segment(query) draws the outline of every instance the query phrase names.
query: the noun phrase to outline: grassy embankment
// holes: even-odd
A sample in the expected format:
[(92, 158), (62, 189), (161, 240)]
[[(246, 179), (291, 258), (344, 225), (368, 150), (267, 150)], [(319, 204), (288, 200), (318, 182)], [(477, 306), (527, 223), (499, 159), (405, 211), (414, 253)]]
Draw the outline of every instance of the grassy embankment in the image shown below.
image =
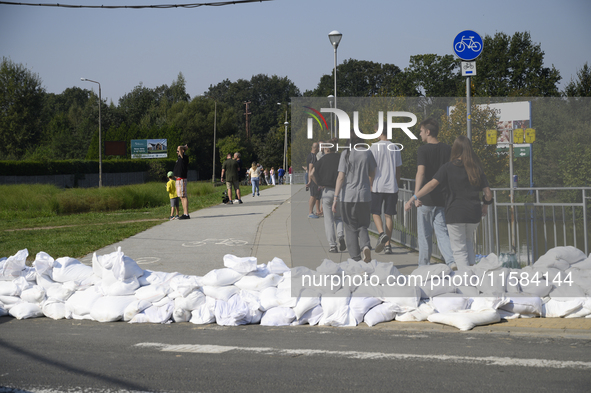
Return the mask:
[[(38, 251), (44, 251), (55, 258), (67, 256), (81, 258), (89, 253), (122, 240), (166, 221), (170, 214), (170, 206), (164, 183), (149, 183), (129, 186), (79, 189), (61, 189), (52, 185), (0, 185), (0, 258), (8, 257), (25, 248), (29, 251), (29, 261), (33, 261)], [(189, 212), (221, 203), (221, 196), (226, 187), (215, 187), (209, 182), (189, 182), (188, 187)], [(242, 186), (241, 190), (243, 195), (249, 195), (251, 186)]]

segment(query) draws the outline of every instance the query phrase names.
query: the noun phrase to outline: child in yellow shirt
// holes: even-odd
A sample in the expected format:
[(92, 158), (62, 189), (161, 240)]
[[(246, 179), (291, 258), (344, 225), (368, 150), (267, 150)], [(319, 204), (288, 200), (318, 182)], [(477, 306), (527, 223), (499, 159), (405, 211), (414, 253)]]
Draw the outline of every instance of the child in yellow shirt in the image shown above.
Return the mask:
[[(171, 215), (168, 220), (179, 219), (179, 202), (180, 198), (177, 195), (175, 181), (176, 183), (176, 179), (172, 171), (169, 171), (167, 175), (169, 179), (166, 186), (167, 191), (169, 195), (171, 208)], [(176, 215), (175, 213), (176, 210)]]

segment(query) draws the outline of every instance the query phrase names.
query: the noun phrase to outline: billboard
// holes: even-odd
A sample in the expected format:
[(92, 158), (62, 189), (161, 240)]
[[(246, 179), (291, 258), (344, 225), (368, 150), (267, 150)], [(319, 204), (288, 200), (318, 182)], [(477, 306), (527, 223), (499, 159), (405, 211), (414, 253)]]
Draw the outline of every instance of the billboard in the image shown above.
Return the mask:
[(131, 140), (131, 158), (167, 158), (167, 139), (143, 139), (141, 140)]

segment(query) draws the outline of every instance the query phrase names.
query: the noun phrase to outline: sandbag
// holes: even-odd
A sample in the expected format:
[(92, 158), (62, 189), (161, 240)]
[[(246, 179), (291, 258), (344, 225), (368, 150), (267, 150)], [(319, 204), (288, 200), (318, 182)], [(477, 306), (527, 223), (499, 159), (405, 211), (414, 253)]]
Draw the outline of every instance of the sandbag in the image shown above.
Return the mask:
[(437, 276), (441, 277), (450, 275), (452, 272), (451, 268), (447, 265), (442, 263), (427, 265), (420, 266), (413, 271), (410, 276), (420, 277), (423, 283), (429, 280), (432, 276)]
[(346, 308), (348, 309), (348, 305), (350, 300), (351, 292), (344, 288), (337, 292), (334, 296), (325, 296), (321, 298), (321, 305), (323, 309), (323, 317), (321, 321), (320, 320), (320, 325), (328, 325), (332, 317), (336, 313), (341, 309)]
[(391, 303), (383, 303), (377, 305), (369, 310), (365, 315), (363, 321), (370, 327), (374, 326), (379, 323), (384, 322), (392, 321), (401, 310), (399, 307)]
[(406, 322), (418, 322), (427, 320), (428, 316), (436, 312), (434, 307), (431, 301), (421, 301), (418, 308), (405, 312), (399, 313), (395, 316), (397, 321)]
[(196, 309), (206, 302), (206, 295), (200, 290), (197, 289), (190, 293), (185, 296), (175, 298), (175, 309), (182, 309), (190, 312)]
[(437, 313), (430, 315), (427, 319), (431, 322), (444, 324), (453, 326), (463, 331), (471, 330), (476, 326), (485, 325), (499, 322), (501, 318), (500, 317), (496, 310), (487, 310), (479, 311), (466, 310), (462, 311), (443, 313)]
[(134, 295), (140, 287), (139, 281), (136, 277), (132, 276), (131, 277), (123, 280), (118, 280), (103, 288), (104, 294), (108, 296), (123, 296)]
[(82, 319), (89, 315), (93, 305), (95, 301), (99, 299), (102, 295), (93, 288), (89, 288), (83, 291), (78, 291), (73, 294), (65, 303), (66, 307), (66, 312), (70, 314), (72, 318), (77, 319)]
[(355, 293), (355, 295), (351, 297), (349, 304), (351, 314), (355, 319), (358, 324), (363, 322), (365, 314), (371, 309), (383, 302), (379, 299), (371, 296), (363, 296), (360, 294)]
[(191, 318), (188, 322), (195, 324), (209, 324), (215, 322), (215, 313), (216, 299), (208, 296), (206, 296), (206, 301), (200, 306), (195, 310), (191, 311)]
[(558, 318), (563, 317), (569, 314), (577, 311), (582, 308), (583, 300), (581, 299), (566, 301), (559, 301), (555, 299), (551, 299), (542, 305), (542, 311), (541, 316), (547, 318)]
[(0, 270), (0, 280), (11, 281), (23, 275), (23, 271), (26, 266), (26, 260), (28, 256), (28, 249), (24, 249), (19, 251), (15, 254), (7, 258), (0, 266), (2, 267)]
[(63, 283), (69, 281), (83, 281), (89, 279), (93, 274), (93, 268), (83, 264), (79, 261), (73, 258), (67, 257), (63, 257), (55, 260), (53, 265), (52, 276), (54, 281)]
[(534, 297), (520, 296), (511, 296), (508, 303), (504, 305), (499, 306), (499, 309), (515, 313), (522, 315), (529, 315), (540, 316), (542, 312), (542, 301), (540, 297), (532, 296)]
[(54, 260), (50, 255), (44, 252), (40, 252), (36, 254), (36, 258), (32, 265), (35, 269), (36, 273), (43, 276), (43, 275), (47, 276), (52, 279), (52, 275)]
[(152, 303), (146, 300), (140, 300), (136, 299), (129, 303), (124, 310), (122, 320), (127, 322), (134, 318), (138, 314), (148, 308), (152, 306)]
[(275, 257), (274, 257), (272, 261), (270, 261), (267, 265), (267, 270), (271, 273), (280, 275), (290, 270), (290, 268), (286, 265), (284, 261), (279, 258)]
[(294, 320), (290, 325), (301, 325), (308, 324), (312, 326), (317, 325), (322, 318), (323, 314), (322, 307), (319, 305), (309, 310), (301, 316), (301, 318)]
[(340, 266), (340, 265), (328, 259), (324, 259), (322, 263), (316, 268), (316, 272), (320, 274), (327, 275), (340, 275), (343, 271)]
[(276, 287), (280, 280), (281, 280), (281, 276), (274, 274), (270, 274), (265, 277), (251, 276), (247, 275), (238, 280), (234, 285), (239, 288), (244, 290), (261, 291), (269, 287)]
[[(239, 273), (244, 274), (257, 270), (257, 257), (239, 257), (229, 254), (223, 255), (223, 262), (225, 267), (233, 270)], [(228, 283), (223, 285), (229, 285)]]
[(202, 286), (202, 277), (197, 276), (181, 275), (180, 274), (170, 279), (170, 287), (181, 296), (186, 296), (191, 293), (196, 289)]
[(420, 288), (413, 286), (394, 286), (390, 287), (384, 287), (383, 291), (385, 296), (382, 299), (383, 301), (395, 304), (402, 308), (415, 309), (419, 307), (421, 296), (421, 292)]
[(93, 320), (100, 322), (113, 322), (122, 319), (126, 308), (128, 305), (137, 300), (134, 296), (105, 296), (96, 300), (91, 307), (90, 314)]
[(136, 315), (128, 323), (157, 323), (162, 324), (168, 322), (171, 318), (174, 307), (173, 302), (169, 302), (161, 307), (153, 306), (149, 307)]
[(498, 296), (478, 296), (473, 298), (469, 308), (474, 311), (479, 311), (491, 309), (495, 310), (509, 303), (511, 299), (502, 294), (498, 294)]
[(291, 324), (296, 318), (295, 312), (292, 308), (286, 307), (276, 307), (268, 310), (264, 312), (260, 321), (260, 325), (265, 326), (287, 326)]
[(44, 301), (46, 297), (46, 292), (40, 285), (35, 285), (30, 288), (22, 291), (20, 298), (26, 302), (33, 303), (40, 303)]
[(226, 286), (203, 286), (202, 290), (204, 294), (210, 297), (214, 298), (218, 300), (227, 301), (234, 295), (240, 292), (240, 288), (233, 285)]
[(441, 313), (452, 312), (466, 309), (469, 303), (470, 299), (465, 297), (459, 294), (447, 294), (443, 295), (437, 296), (431, 299), (433, 306), (437, 312)]
[(244, 274), (229, 268), (224, 268), (222, 269), (215, 269), (207, 273), (203, 278), (202, 282), (203, 286), (219, 287), (228, 286), (233, 284), (241, 278), (242, 278)]
[(20, 302), (9, 309), (9, 314), (17, 319), (21, 320), (22, 319), (35, 318), (44, 316), (44, 315), (39, 305), (36, 303)]
[(170, 294), (171, 288), (167, 285), (161, 285), (156, 284), (150, 285), (139, 287), (135, 292), (135, 297), (139, 300), (146, 300), (152, 303), (156, 302), (160, 300), (165, 297), (169, 292)]
[(47, 299), (43, 304), (41, 308), (44, 315), (49, 318), (56, 320), (60, 319), (64, 319), (66, 316), (66, 308), (64, 302), (52, 299)]
[(0, 296), (20, 296), (21, 291), (20, 290), (14, 282), (13, 280), (11, 281), (0, 281)]
[(320, 305), (320, 297), (318, 293), (312, 289), (305, 289), (300, 295), (294, 308), (295, 318), (299, 319), (308, 311)]
[(238, 295), (234, 295), (227, 301), (217, 299), (214, 313), (216, 322), (218, 325), (225, 326), (236, 326), (250, 323), (249, 322), (249, 309), (246, 303)]
[(370, 276), (369, 281), (372, 283), (378, 283), (381, 285), (385, 285), (394, 278), (401, 274), (392, 262), (384, 263), (386, 262), (377, 262), (376, 260), (372, 260), (370, 263), (373, 267), (373, 271)]

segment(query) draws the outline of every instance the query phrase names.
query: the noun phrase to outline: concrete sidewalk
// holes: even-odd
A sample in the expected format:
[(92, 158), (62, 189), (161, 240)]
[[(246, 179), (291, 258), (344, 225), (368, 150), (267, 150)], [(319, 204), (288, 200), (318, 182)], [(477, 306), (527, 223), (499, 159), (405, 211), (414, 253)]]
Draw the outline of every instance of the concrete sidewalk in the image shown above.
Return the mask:
[[(327, 258), (337, 263), (349, 259), (348, 253), (330, 253), (324, 230), (323, 219), (308, 219), (308, 194), (302, 185), (281, 185), (262, 190), (259, 197), (252, 197), (251, 193), (243, 197), (243, 204), (223, 205), (219, 205), (189, 213), (192, 219), (169, 221), (117, 243), (96, 251), (99, 255), (113, 252), (120, 246), (123, 252), (134, 260), (144, 269), (202, 276), (214, 269), (223, 268), (223, 256), (228, 253), (240, 257), (255, 256), (259, 263), (266, 263), (277, 257), (281, 259), (290, 267), (303, 266), (315, 269)], [(509, 334), (547, 334), (554, 337), (559, 336), (585, 337), (591, 339), (591, 319), (536, 318), (514, 320), (497, 324), (473, 328), (470, 332)], [(373, 258), (380, 262), (393, 262), (402, 274), (409, 274), (417, 267), (418, 253), (393, 244), (394, 255), (372, 254)], [(428, 322), (388, 322), (372, 328), (432, 331), (459, 331), (455, 328)], [(92, 259), (90, 254), (81, 261), (89, 264)], [(372, 236), (372, 246), (378, 238)]]

